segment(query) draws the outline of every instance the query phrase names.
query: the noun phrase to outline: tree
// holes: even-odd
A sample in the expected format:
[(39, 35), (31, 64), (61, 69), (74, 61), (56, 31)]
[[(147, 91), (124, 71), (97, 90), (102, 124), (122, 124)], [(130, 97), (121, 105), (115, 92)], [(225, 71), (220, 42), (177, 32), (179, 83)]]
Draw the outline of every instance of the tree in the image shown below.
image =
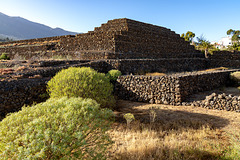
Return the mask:
[(208, 57), (208, 50), (214, 46), (212, 45), (211, 45), (209, 41), (207, 41), (202, 35), (201, 37), (197, 37), (198, 44), (197, 42), (198, 46), (198, 49), (203, 50), (204, 50), (205, 56), (207, 59)]
[(12, 39), (11, 39), (7, 37), (8, 38), (2, 37), (0, 37), (0, 42), (9, 42), (14, 40)]
[(227, 35), (233, 35), (234, 34), (234, 30), (230, 29), (227, 31)]
[(186, 34), (182, 33), (184, 34), (181, 34), (181, 37), (185, 39), (185, 41), (192, 42), (194, 37), (195, 37), (195, 33), (194, 33), (190, 31), (189, 30)]
[(240, 36), (240, 30), (236, 30), (230, 29), (227, 31), (227, 35), (228, 35), (232, 36), (231, 41), (232, 39), (233, 45), (235, 43), (239, 44)]

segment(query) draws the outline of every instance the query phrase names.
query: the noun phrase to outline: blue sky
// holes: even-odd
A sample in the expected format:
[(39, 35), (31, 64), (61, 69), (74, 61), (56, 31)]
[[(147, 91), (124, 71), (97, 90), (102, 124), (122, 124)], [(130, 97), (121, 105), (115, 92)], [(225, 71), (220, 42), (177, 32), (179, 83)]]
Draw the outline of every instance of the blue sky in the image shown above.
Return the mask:
[(226, 32), (229, 28), (240, 30), (240, 0), (141, 0), (123, 0), (119, 1), (115, 0), (0, 0), (0, 12), (1, 12), (10, 16), (19, 16), (35, 22), (44, 24), (54, 28), (59, 27), (70, 31), (81, 32), (87, 32), (102, 24), (107, 22), (107, 20), (119, 18), (128, 18), (165, 27), (169, 28), (179, 34), (187, 32), (189, 30), (195, 33), (198, 37), (202, 35), (209, 41), (217, 41), (222, 37), (226, 36)]

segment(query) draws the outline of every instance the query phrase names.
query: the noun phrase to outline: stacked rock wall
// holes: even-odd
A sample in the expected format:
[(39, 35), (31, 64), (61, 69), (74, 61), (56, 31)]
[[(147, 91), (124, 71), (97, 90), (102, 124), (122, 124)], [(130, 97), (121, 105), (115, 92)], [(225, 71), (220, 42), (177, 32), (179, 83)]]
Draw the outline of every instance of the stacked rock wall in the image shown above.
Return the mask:
[(195, 53), (196, 51), (193, 46), (192, 46), (177, 34), (169, 29), (153, 25), (135, 21), (134, 20), (126, 19), (128, 27), (128, 31), (122, 31), (122, 34), (115, 36), (116, 40), (115, 45), (116, 45), (115, 52), (126, 53), (159, 53), (159, 55), (169, 53), (181, 54), (182, 53)]
[(115, 89), (116, 89), (116, 93), (120, 99), (144, 102), (169, 104), (174, 105), (179, 105), (190, 95), (199, 92), (211, 90), (214, 88), (217, 88), (228, 83), (229, 81), (229, 74), (235, 70), (228, 70), (224, 71), (206, 72), (201, 72), (182, 74), (178, 74), (166, 76), (135, 76), (131, 75), (127, 76), (120, 76), (117, 81)]
[(190, 95), (200, 92), (213, 90), (214, 88), (218, 88), (221, 86), (227, 85), (230, 81), (229, 76), (231, 72), (238, 71), (234, 69), (232, 70), (221, 71), (207, 72), (198, 72), (186, 74), (180, 75), (182, 74), (176, 74), (175, 76), (179, 78), (180, 92), (180, 93), (182, 100), (184, 100)]
[(209, 59), (197, 58), (162, 58), (160, 59), (132, 59), (106, 60), (107, 63), (114, 68), (119, 70), (124, 74), (131, 74), (143, 75), (147, 73), (151, 73), (155, 72), (166, 73), (173, 72), (173, 73), (177, 72), (196, 71), (203, 70), (211, 68), (226, 67), (230, 69), (233, 68), (240, 68), (240, 61), (238, 60)]
[[(203, 58), (203, 55), (198, 53), (192, 46), (177, 34), (169, 29), (124, 18), (125, 19), (119, 19), (111, 20), (106, 23), (101, 25), (101, 27), (96, 27), (94, 31), (74, 36), (64, 36), (43, 38), (3, 43), (0, 44), (0, 53), (4, 52), (8, 53), (12, 59), (17, 54), (27, 59), (31, 58), (31, 54), (38, 57), (44, 57), (49, 58), (55, 55), (68, 56), (72, 56), (73, 58), (84, 59), (98, 59), (141, 58), (170, 58), (186, 57), (190, 58), (195, 57), (199, 57)], [(195, 55), (191, 55), (192, 53), (196, 53)]]
[(209, 65), (209, 61), (205, 59), (197, 58), (164, 58), (160, 59), (129, 59), (111, 60), (107, 60), (107, 64), (108, 63), (115, 68), (119, 70), (124, 74), (131, 74), (129, 73), (142, 75), (146, 73), (159, 72), (161, 73), (176, 72), (193, 71), (207, 69)]
[(45, 79), (24, 79), (20, 80), (4, 81), (0, 81), (0, 113), (2, 116), (10, 112), (18, 111), (24, 104), (28, 105), (33, 103), (34, 102), (39, 102), (44, 98), (40, 96), (47, 92), (46, 91), (46, 83), (49, 79), (43, 78)]
[(238, 51), (214, 51), (212, 55), (209, 56), (209, 58), (214, 59), (221, 59), (236, 60), (240, 60), (240, 52)]
[[(178, 105), (192, 94), (199, 92), (216, 88), (227, 83), (229, 79), (229, 73), (237, 70), (225, 70), (227, 71), (205, 72), (183, 73), (156, 77), (158, 76), (135, 76), (131, 75), (125, 76), (120, 76), (116, 84), (115, 91), (119, 98), (124, 99), (154, 103), (158, 103)], [(9, 80), (0, 81), (0, 109), (1, 113), (6, 113), (18, 110), (21, 108), (23, 104), (30, 104), (35, 101), (36, 102), (41, 101), (41, 95), (46, 93), (46, 82), (60, 70), (70, 67), (91, 67), (100, 72), (104, 72), (105, 73), (114, 68), (121, 67), (121, 65), (118, 60), (80, 61), (40, 61), (37, 70), (33, 70), (19, 74), (24, 79), (13, 80), (9, 81)], [(34, 76), (39, 74), (42, 79), (28, 79)], [(128, 63), (129, 67), (132, 63)], [(126, 67), (126, 64), (122, 65)]]
[[(39, 61), (39, 65), (37, 70), (32, 70), (17, 74), (19, 75), (21, 79), (0, 80), (0, 113), (2, 116), (10, 112), (18, 111), (24, 104), (29, 105), (35, 102), (40, 102), (43, 100), (42, 95), (46, 95), (46, 85), (49, 79), (55, 75), (58, 72), (63, 69), (70, 67), (90, 67), (100, 72), (104, 72), (105, 73), (111, 69), (112, 69), (110, 65), (103, 61), (76, 61)], [(36, 78), (34, 79), (30, 77), (37, 76), (43, 78)]]
[(142, 102), (158, 103), (160, 104), (164, 103), (165, 104), (173, 104), (180, 103), (181, 101), (180, 89), (178, 83), (179, 81), (177, 77), (164, 76), (160, 77), (144, 76), (134, 76), (131, 75), (127, 76), (121, 76), (119, 77), (115, 86), (115, 92), (120, 99)]

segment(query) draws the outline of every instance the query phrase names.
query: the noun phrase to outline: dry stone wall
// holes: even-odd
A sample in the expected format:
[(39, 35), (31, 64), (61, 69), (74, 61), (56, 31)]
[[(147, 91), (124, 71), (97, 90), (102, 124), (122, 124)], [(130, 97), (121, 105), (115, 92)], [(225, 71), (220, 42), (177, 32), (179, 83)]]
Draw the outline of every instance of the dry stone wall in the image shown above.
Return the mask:
[(178, 54), (183, 53), (192, 53), (196, 52), (196, 51), (193, 46), (192, 46), (177, 34), (169, 29), (144, 23), (126, 19), (128, 25), (128, 29), (127, 31), (123, 31), (122, 34), (116, 36), (116, 45), (115, 52), (128, 53), (174, 53)]
[(120, 76), (118, 79), (115, 87), (116, 93), (120, 99), (130, 100), (135, 101), (155, 103), (176, 105), (180, 105), (189, 95), (199, 92), (206, 91), (210, 90), (214, 88), (217, 88), (228, 83), (229, 81), (229, 74), (235, 70), (225, 70), (227, 71), (203, 72), (188, 73), (182, 74), (177, 74), (165, 76), (136, 76), (132, 75), (124, 76)]
[(136, 76), (130, 75), (128, 76), (121, 76), (119, 77), (115, 86), (115, 90), (117, 95), (120, 99), (122, 99), (141, 102), (146, 102), (164, 104), (175, 104), (179, 103), (180, 105), (181, 100), (180, 89), (178, 84), (179, 82), (178, 78), (167, 76), (158, 77), (146, 76)]
[(214, 51), (212, 55), (209, 56), (209, 58), (214, 59), (221, 59), (236, 60), (240, 60), (240, 52), (238, 51)]
[(193, 71), (207, 69), (209, 66), (209, 61), (205, 59), (197, 58), (164, 58), (160, 59), (129, 59), (109, 60), (105, 61), (110, 64), (114, 68), (118, 69), (119, 70), (124, 74), (131, 74), (129, 73), (142, 75), (146, 73), (159, 72), (161, 73), (176, 72)]
[(208, 69), (210, 68), (225, 67), (230, 68), (228, 69), (235, 68), (240, 68), (240, 61), (238, 60), (227, 60), (229, 59), (223, 60), (210, 59), (196, 58), (163, 58), (159, 59), (131, 59), (105, 60), (111, 67), (119, 70), (124, 74), (131, 74), (143, 75), (147, 73), (151, 73), (155, 72), (166, 73), (173, 72), (173, 73), (177, 72), (196, 71)]
[[(116, 84), (115, 91), (119, 98), (137, 101), (168, 104), (179, 105), (190, 95), (199, 92), (216, 88), (227, 83), (228, 81), (229, 73), (236, 70), (227, 70), (225, 71), (203, 73), (199, 72), (176, 74), (158, 77), (150, 76), (137, 76), (135, 75), (121, 76)], [(39, 65), (37, 70), (28, 71), (18, 74), (24, 79), (0, 81), (0, 110), (1, 114), (19, 110), (24, 104), (30, 104), (35, 101), (36, 102), (42, 102), (41, 95), (46, 93), (46, 84), (49, 79), (62, 69), (70, 67), (91, 67), (100, 72), (106, 72), (114, 68), (121, 67), (120, 61), (114, 60), (85, 61), (73, 60), (69, 61), (39, 61)], [(34, 76), (39, 74), (42, 79), (28, 79)]]
[(98, 59), (143, 58), (159, 58), (170, 57), (174, 58), (181, 57), (199, 57), (203, 58), (203, 54), (190, 55), (193, 53), (199, 53), (192, 46), (177, 34), (169, 29), (128, 19), (124, 18), (125, 19), (119, 19), (111, 20), (106, 23), (101, 25), (101, 27), (96, 27), (95, 30), (90, 32), (73, 36), (66, 36), (52, 37), (20, 41), (1, 43), (0, 46), (0, 53), (4, 52), (8, 53), (12, 59), (17, 54), (27, 59), (31, 58), (31, 56), (44, 57), (48, 58), (54, 56), (54, 55), (69, 56), (80, 59)]
[[(48, 81), (52, 77), (58, 72), (63, 69), (70, 67), (91, 67), (94, 69), (105, 73), (111, 69), (110, 65), (103, 61), (81, 61), (39, 61), (39, 65), (37, 70), (33, 70), (27, 71), (23, 73), (18, 73), (21, 79), (12, 79), (8, 80), (8, 79), (0, 81), (0, 113), (2, 117), (7, 113), (17, 111), (25, 104), (28, 105), (32, 104), (34, 102), (39, 102), (43, 101), (42, 95), (46, 95), (46, 85)], [(35, 76), (37, 76), (41, 78), (30, 78)]]
[(212, 90), (221, 86), (226, 85), (230, 82), (229, 76), (231, 72), (237, 71), (239, 69), (235, 69), (231, 70), (227, 70), (210, 72), (196, 72), (184, 74), (179, 74), (173, 75), (179, 78), (180, 92), (182, 99), (183, 100), (187, 99), (188, 96), (199, 92), (208, 91)]
[(224, 67), (231, 68), (240, 68), (240, 60), (223, 59), (209, 59), (208, 61), (209, 63), (208, 68)]
[(42, 79), (24, 79), (20, 80), (4, 81), (0, 81), (0, 113), (2, 116), (10, 112), (18, 111), (24, 104), (29, 105), (33, 103), (34, 102), (39, 102), (45, 99), (40, 96), (47, 92), (46, 91), (46, 82), (50, 79), (48, 78), (44, 78)]

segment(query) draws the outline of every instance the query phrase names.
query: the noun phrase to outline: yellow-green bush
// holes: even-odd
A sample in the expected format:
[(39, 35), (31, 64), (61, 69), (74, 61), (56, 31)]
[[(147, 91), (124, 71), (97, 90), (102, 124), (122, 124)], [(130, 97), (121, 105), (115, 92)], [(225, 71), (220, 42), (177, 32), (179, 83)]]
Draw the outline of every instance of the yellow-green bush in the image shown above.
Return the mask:
[(122, 75), (121, 71), (114, 69), (112, 70), (111, 70), (106, 74), (108, 78), (109, 78), (111, 82), (113, 82), (117, 80), (118, 76), (121, 76)]
[(115, 104), (115, 100), (112, 94), (113, 88), (113, 86), (110, 82), (110, 81), (104, 73), (100, 73), (88, 67), (77, 68), (75, 67), (70, 67), (59, 72), (48, 82), (47, 89), (50, 95), (50, 97), (57, 98), (65, 96), (70, 97), (77, 97), (90, 98), (96, 100), (101, 106), (102, 107), (113, 107)]
[(6, 54), (8, 53), (2, 53), (0, 57), (0, 60), (10, 60), (10, 57)]
[(71, 98), (64, 97), (60, 99), (50, 99), (43, 103), (41, 103), (31, 107), (23, 107), (21, 111), (9, 115), (0, 122), (0, 159), (20, 159), (18, 160), (27, 159), (104, 159), (105, 152), (108, 146), (111, 142), (106, 132), (110, 127), (110, 120), (112, 115), (112, 111), (108, 109), (101, 109), (97, 103), (93, 99)]

